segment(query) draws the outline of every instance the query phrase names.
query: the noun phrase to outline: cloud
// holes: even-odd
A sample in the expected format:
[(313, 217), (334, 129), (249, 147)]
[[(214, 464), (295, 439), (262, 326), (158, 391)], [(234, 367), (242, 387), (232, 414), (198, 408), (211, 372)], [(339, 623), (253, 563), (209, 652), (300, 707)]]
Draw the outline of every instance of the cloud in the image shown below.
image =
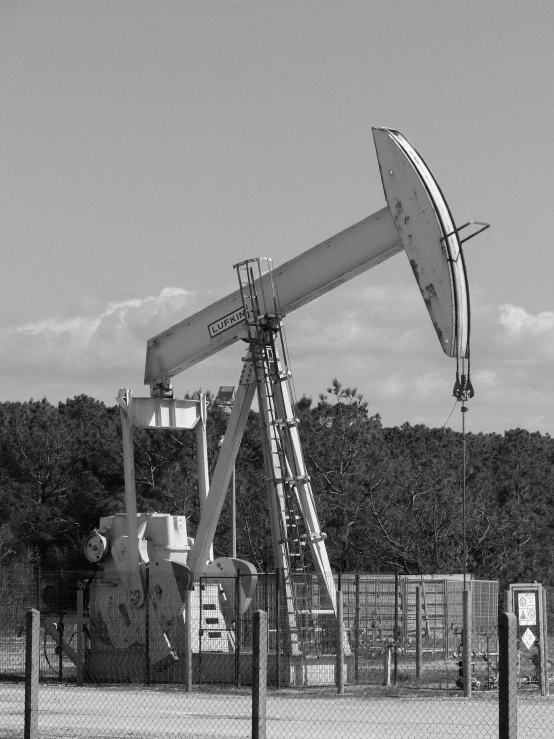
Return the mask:
[(385, 379), (376, 383), (376, 388), (382, 392), (383, 396), (396, 397), (414, 397), (420, 400), (427, 398), (435, 397), (439, 394), (449, 395), (452, 383), (447, 380), (436, 372), (432, 372), (410, 376), (405, 373), (395, 373), (389, 376)]
[[(352, 284), (347, 288), (340, 288), (288, 316), (285, 321), (288, 349), (297, 395), (319, 396), (336, 376), (345, 386), (356, 386), (369, 403), (370, 412), (382, 414), (385, 425), (397, 425), (409, 421), (442, 426), (452, 410), (456, 361), (443, 353), (418, 290), (408, 290), (401, 286), (368, 286)], [(158, 294), (111, 303), (100, 309), (72, 317), (48, 317), (18, 326), (0, 326), (0, 365), (4, 400), (46, 396), (53, 402), (82, 392), (111, 403), (119, 387), (131, 387), (136, 394), (143, 394), (143, 372), (147, 339), (218, 299), (220, 294), (167, 286)], [(554, 432), (550, 380), (554, 367), (554, 313), (544, 312), (533, 315), (524, 308), (508, 304), (494, 307), (479, 293), (473, 300), (472, 323), (472, 380), (476, 393), (468, 419), (470, 429), (486, 431), (519, 427)], [(173, 378), (177, 395), (199, 388), (217, 390), (220, 384), (237, 384), (245, 349), (240, 343)], [(451, 416), (450, 425), (460, 424), (460, 413)]]
[(484, 369), (479, 370), (473, 374), (473, 382), (481, 387), (490, 389), (496, 387), (497, 383), (497, 371), (492, 369), (488, 369), (484, 368)]
[(543, 311), (535, 315), (528, 313), (524, 308), (508, 304), (499, 307), (499, 323), (504, 330), (503, 339), (510, 348), (520, 352), (527, 363), (532, 363), (536, 360), (541, 361), (554, 358), (554, 312), (548, 311)]
[(518, 336), (526, 335), (541, 336), (554, 334), (554, 312), (548, 311), (544, 311), (536, 315), (530, 314), (523, 308), (508, 304), (499, 307), (500, 323), (505, 329), (508, 334)]
[(118, 368), (135, 368), (143, 365), (147, 339), (172, 323), (197, 310), (202, 302), (210, 302), (212, 298), (207, 291), (188, 291), (182, 288), (165, 287), (158, 295), (109, 303), (104, 310), (95, 314), (64, 318), (49, 317), (19, 326), (0, 328), (0, 357), (3, 373), (9, 376), (33, 375), (39, 378), (62, 379), (100, 375)]
[[(319, 303), (317, 310), (288, 318), (287, 329), (295, 376), (303, 377), (306, 384), (327, 369), (326, 383), (335, 375), (346, 385), (357, 385), (374, 412), (380, 412), (387, 425), (395, 425), (411, 418), (441, 427), (449, 414), (453, 403), (452, 393), (457, 361), (443, 354), (418, 292), (391, 286), (356, 290), (336, 290), (331, 298)], [(554, 356), (554, 314), (545, 312), (533, 315), (521, 307), (510, 305), (495, 306), (488, 302), (485, 295), (477, 291), (472, 297), (472, 381), (475, 391), (468, 422), (474, 430), (503, 430), (518, 427), (554, 432), (550, 380)], [(460, 413), (451, 416), (450, 425), (460, 424)]]
[[(408, 353), (416, 350), (422, 341), (432, 341), (435, 335), (422, 301), (417, 292), (379, 286), (356, 288), (350, 287), (346, 289), (339, 289), (321, 298), (287, 318), (286, 329), (288, 340), (295, 353), (317, 355), (347, 351), (355, 356), (362, 355), (366, 357)], [(422, 328), (422, 321), (428, 321), (422, 334)]]

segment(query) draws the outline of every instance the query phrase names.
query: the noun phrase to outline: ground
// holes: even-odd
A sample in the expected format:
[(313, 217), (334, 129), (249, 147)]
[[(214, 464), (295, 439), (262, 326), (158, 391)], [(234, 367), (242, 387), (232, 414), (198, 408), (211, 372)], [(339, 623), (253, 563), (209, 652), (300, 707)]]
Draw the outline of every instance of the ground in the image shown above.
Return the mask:
[[(322, 689), (269, 691), (267, 703), (267, 738), (272, 739), (299, 737), (325, 739), (378, 737), (382, 739), (427, 739), (468, 736), (474, 739), (495, 739), (498, 735), (498, 696), (496, 692), (478, 693), (467, 701), (458, 692), (430, 694), (426, 692), (375, 688), (347, 688), (345, 696), (338, 696), (335, 689)], [(157, 739), (176, 737), (203, 739), (210, 737), (250, 737), (252, 728), (252, 700), (250, 689), (217, 689), (186, 693), (179, 687), (144, 688), (113, 686), (80, 688), (61, 684), (40, 684), (40, 739), (77, 739), (88, 737), (103, 739)], [(534, 739), (551, 736), (554, 723), (554, 699), (539, 697), (535, 693), (519, 697), (518, 718), (518, 739)], [(24, 686), (20, 683), (2, 682), (0, 690), (0, 737), (10, 739), (23, 738)]]

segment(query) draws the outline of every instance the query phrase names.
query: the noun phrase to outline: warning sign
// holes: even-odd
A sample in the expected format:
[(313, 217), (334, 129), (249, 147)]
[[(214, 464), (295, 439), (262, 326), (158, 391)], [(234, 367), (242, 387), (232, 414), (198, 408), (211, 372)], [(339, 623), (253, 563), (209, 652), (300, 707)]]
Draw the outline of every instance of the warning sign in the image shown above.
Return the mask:
[(536, 606), (536, 593), (525, 593), (521, 592), (517, 594), (518, 604), (518, 615), (519, 625), (536, 625), (537, 621)]
[(536, 636), (532, 633), (530, 629), (526, 629), (522, 637), (522, 641), (527, 648), (529, 650), (530, 650), (536, 640)]

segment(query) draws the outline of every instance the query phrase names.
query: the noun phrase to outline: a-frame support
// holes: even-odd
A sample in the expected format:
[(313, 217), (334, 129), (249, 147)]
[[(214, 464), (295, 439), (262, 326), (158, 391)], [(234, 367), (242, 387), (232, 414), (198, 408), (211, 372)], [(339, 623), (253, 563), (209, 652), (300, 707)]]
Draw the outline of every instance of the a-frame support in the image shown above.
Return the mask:
[(233, 468), (246, 424), (256, 388), (252, 362), (247, 359), (244, 363), (235, 399), (208, 493), (203, 510), (193, 545), (187, 559), (187, 563), (197, 579), (203, 574), (210, 555), (210, 551), (230, 480)]

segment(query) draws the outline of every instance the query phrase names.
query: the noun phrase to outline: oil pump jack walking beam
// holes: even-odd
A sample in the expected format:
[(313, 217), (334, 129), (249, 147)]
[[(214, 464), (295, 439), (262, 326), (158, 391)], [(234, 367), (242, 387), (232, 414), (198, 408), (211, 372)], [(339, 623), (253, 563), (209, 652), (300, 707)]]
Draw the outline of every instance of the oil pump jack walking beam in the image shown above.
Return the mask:
[(299, 614), (304, 608), (298, 601), (291, 579), (297, 559), (300, 571), (305, 570), (304, 556), (309, 556), (326, 594), (328, 605), (336, 613), (335, 595), (323, 533), (320, 528), (307, 472), (304, 465), (288, 382), (289, 376), (285, 347), (282, 337), (282, 319), (289, 312), (405, 249), (444, 353), (462, 362), (462, 381), (466, 393), (471, 386), (469, 375), (469, 343), (470, 325), (469, 294), (460, 237), (448, 206), (432, 174), (410, 143), (397, 131), (377, 127), (373, 133), (388, 206), (274, 270), (268, 260), (248, 260), (236, 266), (240, 283), (237, 291), (148, 340), (144, 383), (150, 385), (152, 397), (171, 396), (171, 377), (238, 340), (245, 339), (249, 344), (233, 408), (187, 564), (193, 578), (218, 571), (207, 561), (254, 393), (258, 392), (275, 566), (283, 568), (293, 651), (300, 646)]
[[(438, 185), (423, 161), (408, 141), (399, 132), (377, 127), (373, 132), (384, 190), (388, 206), (326, 240), (275, 269), (274, 278), (284, 316), (405, 249), (444, 352), (451, 357), (465, 357), (469, 342), (469, 309), (468, 288), (459, 233)], [(173, 376), (241, 339), (247, 339), (241, 295), (238, 290), (147, 340), (144, 382), (157, 394), (162, 392)]]

